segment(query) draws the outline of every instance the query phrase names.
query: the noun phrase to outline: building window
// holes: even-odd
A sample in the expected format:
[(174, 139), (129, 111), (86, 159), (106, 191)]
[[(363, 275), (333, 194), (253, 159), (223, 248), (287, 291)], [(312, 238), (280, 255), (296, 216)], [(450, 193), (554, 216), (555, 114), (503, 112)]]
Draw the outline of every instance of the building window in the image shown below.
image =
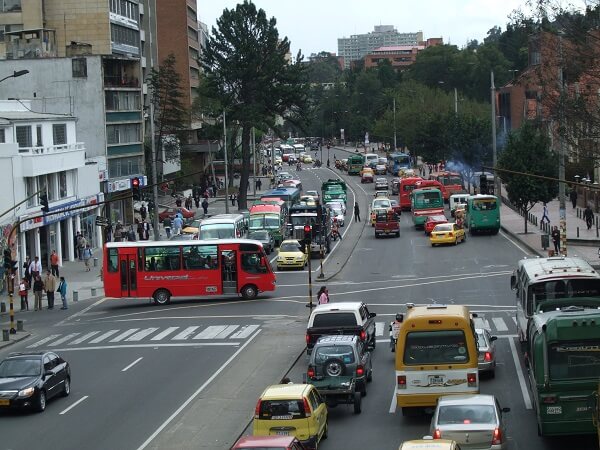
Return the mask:
[(4, 143), (6, 142), (5, 137), (5, 129), (1, 128), (3, 129), (0, 129), (0, 143)]
[(107, 144), (117, 144), (139, 142), (141, 141), (141, 128), (140, 124), (123, 124), (119, 125), (107, 125)]
[(21, 7), (21, 0), (0, 0), (0, 12), (17, 12), (22, 10)]
[(193, 40), (197, 42), (198, 40), (198, 32), (197, 30), (193, 28), (188, 26), (188, 36)]
[(43, 147), (42, 131), (42, 127), (41, 125), (37, 125), (36, 128), (36, 146), (39, 147)]
[(106, 91), (105, 94), (106, 111), (120, 111), (139, 110), (141, 107), (140, 96), (139, 92), (123, 91)]
[(53, 124), (53, 141), (54, 145), (63, 145), (67, 143), (66, 130), (66, 124)]
[(139, 175), (142, 171), (142, 159), (139, 155), (135, 157), (115, 158), (108, 160), (108, 164), (109, 176), (110, 179), (128, 176), (133, 175)]
[(32, 147), (32, 141), (31, 126), (16, 126), (16, 137), (18, 144), (20, 148), (27, 148)]
[(62, 199), (68, 196), (67, 181), (67, 173), (66, 171), (62, 171), (58, 173), (58, 180), (59, 198)]
[(125, 27), (113, 24), (111, 24), (111, 39), (113, 43), (128, 45), (134, 47), (139, 48), (139, 32), (135, 30)]
[(72, 61), (72, 74), (73, 78), (87, 78), (87, 62), (86, 58), (73, 58)]
[(27, 206), (30, 207), (34, 206), (36, 203), (36, 196), (33, 195), (36, 191), (36, 181), (35, 177), (27, 177), (26, 179), (25, 177), (26, 191), (26, 195), (28, 199), (27, 202)]

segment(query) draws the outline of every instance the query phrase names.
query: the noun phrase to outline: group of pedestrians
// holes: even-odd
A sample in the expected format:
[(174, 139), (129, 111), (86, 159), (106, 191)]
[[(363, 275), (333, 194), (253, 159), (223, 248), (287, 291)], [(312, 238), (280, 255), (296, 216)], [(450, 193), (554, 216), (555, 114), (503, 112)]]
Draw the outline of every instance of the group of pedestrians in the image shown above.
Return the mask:
[(37, 255), (32, 262), (27, 256), (23, 266), (24, 274), (19, 283), (19, 291), (21, 311), (29, 311), (29, 291), (32, 290), (34, 298), (34, 311), (38, 311), (42, 310), (42, 300), (44, 292), (46, 293), (47, 303), (47, 309), (52, 310), (54, 307), (55, 293), (58, 292), (61, 297), (63, 310), (68, 309), (67, 294), (67, 283), (64, 277), (58, 275), (58, 256), (54, 250), (51, 254), (56, 256), (50, 260), (51, 265), (51, 269), (46, 270), (45, 276), (42, 279), (42, 263)]

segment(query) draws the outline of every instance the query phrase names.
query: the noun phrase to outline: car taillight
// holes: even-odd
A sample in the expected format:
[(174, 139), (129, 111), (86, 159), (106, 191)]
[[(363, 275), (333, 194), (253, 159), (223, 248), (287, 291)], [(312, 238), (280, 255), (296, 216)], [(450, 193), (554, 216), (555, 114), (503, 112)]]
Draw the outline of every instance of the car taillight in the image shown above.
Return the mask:
[(307, 376), (312, 379), (313, 378), (315, 377), (315, 371), (314, 367), (310, 366), (309, 365), (307, 372)]
[(360, 339), (364, 341), (366, 338), (366, 334), (365, 330), (361, 330), (359, 335)]
[(492, 360), (492, 356), (490, 352), (485, 352), (484, 361), (489, 362)]
[(434, 432), (433, 437), (433, 439), (441, 439), (441, 431), (438, 429), (437, 428)]
[(309, 344), (310, 342), (310, 338), (309, 334), (306, 334), (305, 336), (306, 344)]
[(364, 368), (362, 366), (358, 366), (356, 370), (356, 376), (359, 377), (363, 376), (364, 374)]
[(475, 373), (469, 373), (467, 374), (467, 378), (468, 386), (471, 387), (476, 387), (477, 385), (477, 374)]
[(304, 409), (305, 417), (311, 417), (311, 413), (309, 403), (307, 399), (305, 398), (303, 398)]
[(398, 389), (406, 389), (406, 376), (400, 375), (398, 376), (397, 377), (397, 385)]
[(556, 396), (550, 395), (548, 396), (542, 396), (542, 403), (547, 404), (552, 404), (557, 402), (557, 400)]
[(492, 445), (501, 445), (502, 443), (502, 433), (500, 428), (495, 428), (494, 432), (493, 433)]
[(258, 419), (260, 414), (261, 404), (261, 400), (260, 398), (257, 402), (255, 409), (255, 419)]

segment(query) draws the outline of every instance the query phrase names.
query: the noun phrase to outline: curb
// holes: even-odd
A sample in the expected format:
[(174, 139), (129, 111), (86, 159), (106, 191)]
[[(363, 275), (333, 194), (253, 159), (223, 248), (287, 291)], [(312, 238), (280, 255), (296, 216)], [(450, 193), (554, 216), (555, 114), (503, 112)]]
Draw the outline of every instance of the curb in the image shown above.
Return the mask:
[(24, 332), (26, 333), (14, 339), (10, 339), (9, 341), (0, 341), (0, 350), (1, 350), (12, 345), (21, 341), (31, 336), (33, 334), (29, 332)]
[(505, 226), (501, 225), (501, 230), (513, 238), (517, 240), (532, 253), (540, 257), (545, 257), (544, 254), (539, 251), (523, 240), (518, 235), (511, 231), (507, 228)]

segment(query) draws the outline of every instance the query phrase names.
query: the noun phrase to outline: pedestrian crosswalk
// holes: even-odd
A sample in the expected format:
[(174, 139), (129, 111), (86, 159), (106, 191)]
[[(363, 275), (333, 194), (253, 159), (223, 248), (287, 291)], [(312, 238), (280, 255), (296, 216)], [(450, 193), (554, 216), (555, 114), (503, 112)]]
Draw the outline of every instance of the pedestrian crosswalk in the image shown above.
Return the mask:
[[(492, 335), (515, 334), (516, 332), (516, 318), (513, 316), (507, 316), (491, 317), (485, 317), (488, 321), (490, 331)], [(376, 327), (376, 337), (389, 336), (389, 324), (390, 322), (381, 322), (379, 321), (375, 323)]]
[(248, 338), (260, 327), (256, 324), (245, 325), (235, 324), (226, 325), (194, 326), (183, 327), (173, 326), (164, 328), (158, 327), (99, 330), (80, 332), (73, 332), (62, 334), (53, 334), (33, 342), (26, 348), (35, 349), (45, 348), (54, 349), (60, 346), (64, 348), (72, 348), (79, 345), (91, 346), (96, 345), (132, 344), (145, 342), (158, 344), (168, 341), (175, 343), (180, 342), (200, 342), (212, 340), (242, 340)]

